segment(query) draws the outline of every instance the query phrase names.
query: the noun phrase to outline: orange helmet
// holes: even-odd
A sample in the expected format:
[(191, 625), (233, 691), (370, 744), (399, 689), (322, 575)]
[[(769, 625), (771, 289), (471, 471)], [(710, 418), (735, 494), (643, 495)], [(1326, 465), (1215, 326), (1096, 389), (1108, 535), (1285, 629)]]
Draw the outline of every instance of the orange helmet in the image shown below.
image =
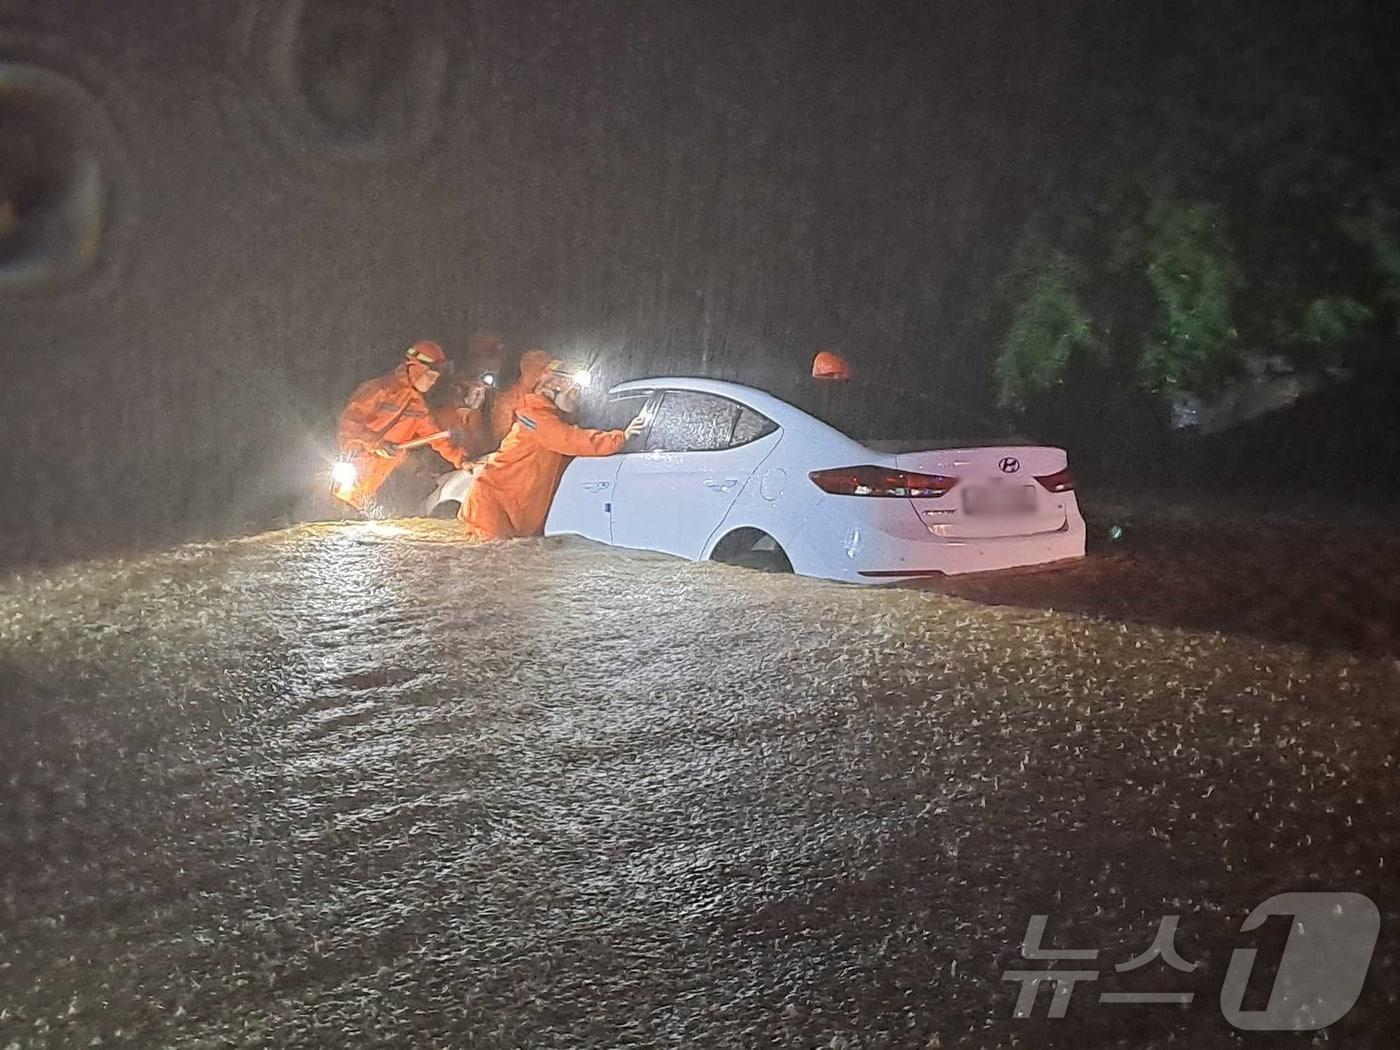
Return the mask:
[(812, 369), (812, 378), (820, 380), (844, 381), (852, 378), (851, 368), (844, 358), (833, 352), (826, 350), (822, 350), (817, 352), (813, 360)]
[(542, 349), (533, 349), (525, 352), (520, 358), (519, 367), (521, 381), (526, 389), (535, 389), (557, 363), (557, 359)]
[(411, 345), (406, 352), (405, 357), (409, 363), (418, 364), (434, 372), (442, 372), (447, 370), (447, 358), (439, 344), (430, 340), (420, 340)]

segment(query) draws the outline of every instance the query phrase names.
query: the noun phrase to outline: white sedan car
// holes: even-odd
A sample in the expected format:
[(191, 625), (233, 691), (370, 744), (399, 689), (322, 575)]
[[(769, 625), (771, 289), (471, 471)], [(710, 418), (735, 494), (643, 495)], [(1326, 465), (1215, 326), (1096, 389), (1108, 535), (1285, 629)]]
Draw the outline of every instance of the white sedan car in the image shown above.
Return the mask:
[[(546, 535), (572, 534), (623, 547), (658, 551), (694, 560), (716, 560), (857, 583), (884, 583), (915, 578), (1047, 564), (1084, 556), (1085, 534), (1064, 449), (1014, 445), (906, 450), (882, 441), (864, 445), (772, 395), (734, 383), (698, 378), (662, 378), (626, 382), (611, 389), (609, 399), (628, 419), (640, 408), (650, 423), (618, 456), (574, 459), (566, 469), (547, 520)], [(465, 471), (448, 475), (428, 500), (427, 511), (441, 513), (464, 499), (472, 479)]]

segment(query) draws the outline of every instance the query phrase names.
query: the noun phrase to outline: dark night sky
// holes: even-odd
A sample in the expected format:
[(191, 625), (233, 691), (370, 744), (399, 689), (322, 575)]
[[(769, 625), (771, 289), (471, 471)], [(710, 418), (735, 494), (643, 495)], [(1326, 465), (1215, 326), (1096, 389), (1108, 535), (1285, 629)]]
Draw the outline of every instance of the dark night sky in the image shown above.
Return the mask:
[[(215, 507), (254, 517), (275, 511), (328, 438), (333, 412), (359, 380), (386, 370), (408, 340), (427, 335), (460, 355), (473, 329), (498, 329), (513, 343), (597, 356), (606, 380), (677, 370), (727, 376), (784, 392), (820, 345), (845, 349), (869, 382), (931, 383), (941, 396), (989, 407), (991, 353), (959, 334), (968, 299), (995, 273), (1026, 219), (1074, 163), (1104, 147), (1121, 90), (1173, 62), (1178, 13), (1200, 5), (967, 3), (811, 4), (221, 2), (171, 4), (0, 0), (0, 60), (60, 73), (64, 87), (24, 88), (1, 135), (27, 134), (25, 157), (0, 170), (11, 182), (49, 166), (48, 181), (70, 185), (79, 155), (100, 165), (108, 204), (104, 220), (63, 219), (79, 236), (48, 236), (1, 258), (16, 280), (0, 289), (6, 498), (0, 519), (16, 527), (72, 518), (196, 517)], [(71, 253), (85, 230), (101, 232), (99, 261), (76, 278), (27, 281), (25, 272)]]

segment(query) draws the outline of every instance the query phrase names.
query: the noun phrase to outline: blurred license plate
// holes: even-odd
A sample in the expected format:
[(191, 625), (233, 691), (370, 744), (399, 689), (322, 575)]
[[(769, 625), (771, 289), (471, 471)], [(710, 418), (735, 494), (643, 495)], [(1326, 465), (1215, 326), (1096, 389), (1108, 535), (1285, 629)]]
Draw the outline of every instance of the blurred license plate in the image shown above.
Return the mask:
[(1034, 512), (1036, 505), (1035, 486), (1022, 485), (1018, 486), (970, 486), (963, 491), (963, 510), (969, 514), (1024, 514)]

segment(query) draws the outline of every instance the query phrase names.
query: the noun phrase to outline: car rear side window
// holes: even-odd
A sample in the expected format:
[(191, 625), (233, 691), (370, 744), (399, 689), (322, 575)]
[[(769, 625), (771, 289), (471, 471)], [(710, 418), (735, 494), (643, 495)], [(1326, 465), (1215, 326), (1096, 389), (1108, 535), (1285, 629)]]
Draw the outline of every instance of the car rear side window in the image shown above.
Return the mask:
[(764, 416), (748, 408), (741, 408), (730, 445), (734, 447), (754, 441), (773, 433), (777, 428), (776, 423)]
[(770, 420), (724, 397), (706, 393), (687, 391), (668, 391), (664, 395), (648, 435), (647, 447), (648, 451), (688, 452), (721, 450), (748, 443), (777, 429)]

